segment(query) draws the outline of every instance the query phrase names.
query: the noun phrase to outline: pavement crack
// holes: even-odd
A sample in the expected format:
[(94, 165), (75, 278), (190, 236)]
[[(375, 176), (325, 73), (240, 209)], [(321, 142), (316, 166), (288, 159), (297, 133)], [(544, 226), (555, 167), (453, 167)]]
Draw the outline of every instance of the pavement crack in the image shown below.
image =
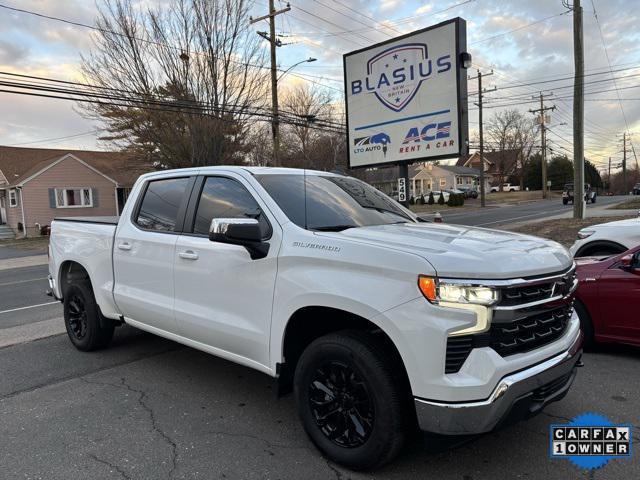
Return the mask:
[(145, 391), (134, 388), (126, 382), (124, 377), (120, 378), (120, 384), (116, 384), (107, 382), (93, 381), (87, 379), (83, 377), (77, 377), (82, 381), (86, 383), (108, 386), (115, 388), (123, 389), (129, 391), (138, 395), (137, 400), (138, 405), (148, 414), (151, 422), (152, 430), (158, 434), (171, 449), (171, 467), (168, 473), (168, 478), (172, 480), (177, 466), (178, 448), (176, 443), (159, 425), (154, 411), (147, 402), (148, 395)]
[(147, 393), (143, 390), (139, 390), (134, 388), (127, 384), (124, 377), (121, 377), (121, 383), (123, 387), (130, 391), (139, 395), (137, 400), (139, 405), (147, 412), (150, 418), (153, 430), (162, 437), (165, 442), (171, 447), (171, 467), (168, 474), (168, 478), (172, 479), (177, 466), (177, 444), (158, 424), (154, 410), (146, 403)]
[(90, 453), (87, 455), (97, 462), (107, 466), (112, 469), (119, 473), (122, 478), (126, 480), (132, 480), (132, 477), (127, 474), (122, 468), (115, 464), (110, 462), (107, 460), (98, 457), (94, 454)]
[(337, 467), (333, 465), (329, 459), (326, 459), (326, 464), (330, 470), (334, 473), (335, 477), (337, 480), (341, 480), (344, 478), (343, 473)]

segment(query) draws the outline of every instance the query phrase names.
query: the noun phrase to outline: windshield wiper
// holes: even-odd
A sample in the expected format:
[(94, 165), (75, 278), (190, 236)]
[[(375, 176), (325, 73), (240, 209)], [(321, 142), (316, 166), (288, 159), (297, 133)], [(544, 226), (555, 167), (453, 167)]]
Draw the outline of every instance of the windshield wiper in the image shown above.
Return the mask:
[(341, 225), (325, 226), (309, 227), (310, 230), (320, 231), (324, 231), (339, 232), (348, 229), (353, 228), (357, 228), (357, 225), (348, 224), (345, 224)]

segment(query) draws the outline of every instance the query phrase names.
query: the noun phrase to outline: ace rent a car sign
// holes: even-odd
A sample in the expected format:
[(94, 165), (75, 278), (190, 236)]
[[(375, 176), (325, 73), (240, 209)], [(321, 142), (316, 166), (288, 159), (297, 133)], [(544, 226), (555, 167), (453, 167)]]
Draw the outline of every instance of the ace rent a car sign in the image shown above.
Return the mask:
[(460, 54), (466, 50), (466, 22), (457, 17), (447, 22), (344, 55), (345, 89), (348, 136), (349, 165), (353, 167), (376, 166), (386, 164), (411, 163), (425, 160), (456, 157), (466, 152), (467, 135), (466, 106), (466, 74), (460, 63)]

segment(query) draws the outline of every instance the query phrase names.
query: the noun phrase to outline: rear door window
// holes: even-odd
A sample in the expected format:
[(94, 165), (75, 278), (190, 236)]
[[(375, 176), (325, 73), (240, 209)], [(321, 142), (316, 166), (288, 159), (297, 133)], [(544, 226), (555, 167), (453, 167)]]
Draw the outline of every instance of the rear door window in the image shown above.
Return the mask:
[(175, 231), (179, 210), (185, 196), (190, 179), (186, 177), (182, 178), (173, 178), (150, 181), (147, 187), (135, 220), (136, 224), (145, 229), (149, 230), (170, 232)]

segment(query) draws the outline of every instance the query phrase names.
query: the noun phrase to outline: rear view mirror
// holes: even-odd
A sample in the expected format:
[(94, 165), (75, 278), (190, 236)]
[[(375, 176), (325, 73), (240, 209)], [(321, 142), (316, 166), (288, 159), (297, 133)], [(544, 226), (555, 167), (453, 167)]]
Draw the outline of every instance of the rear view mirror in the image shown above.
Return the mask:
[(246, 247), (252, 259), (264, 258), (267, 254), (269, 249), (269, 244), (262, 241), (262, 230), (257, 219), (249, 218), (214, 218), (211, 223), (209, 233), (209, 241), (238, 245)]

